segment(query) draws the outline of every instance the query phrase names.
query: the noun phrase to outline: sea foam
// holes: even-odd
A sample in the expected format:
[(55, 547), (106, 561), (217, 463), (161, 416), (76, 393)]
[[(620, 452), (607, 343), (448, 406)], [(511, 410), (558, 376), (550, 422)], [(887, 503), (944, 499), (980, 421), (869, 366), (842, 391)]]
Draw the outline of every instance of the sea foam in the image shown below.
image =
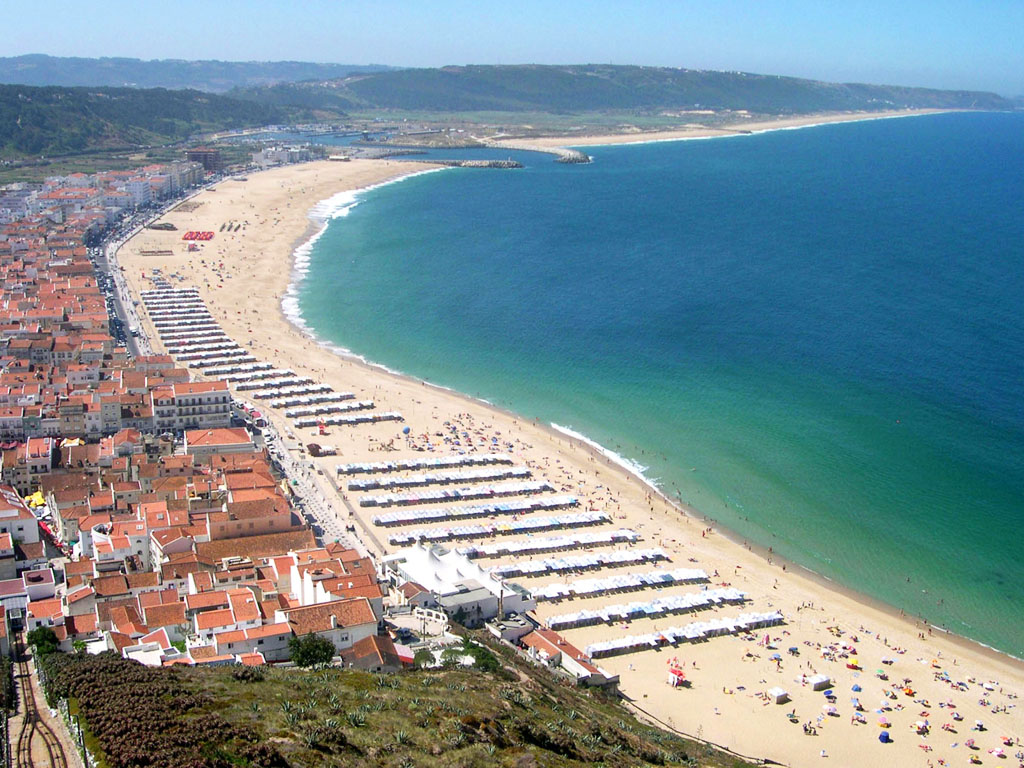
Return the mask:
[(308, 217), (312, 222), (320, 225), (313, 235), (294, 249), (289, 283), (281, 303), (282, 311), (286, 318), (306, 336), (335, 353), (354, 358), (392, 373), (400, 373), (372, 362), (341, 347), (324, 341), (314, 333), (302, 315), (299, 298), (301, 285), (309, 271), (314, 247), (327, 230), (331, 221), (346, 217), (368, 192), (415, 177), (448, 169), (443, 167), (413, 172), (382, 182), (353, 190), (344, 190), (316, 203), (309, 211)]

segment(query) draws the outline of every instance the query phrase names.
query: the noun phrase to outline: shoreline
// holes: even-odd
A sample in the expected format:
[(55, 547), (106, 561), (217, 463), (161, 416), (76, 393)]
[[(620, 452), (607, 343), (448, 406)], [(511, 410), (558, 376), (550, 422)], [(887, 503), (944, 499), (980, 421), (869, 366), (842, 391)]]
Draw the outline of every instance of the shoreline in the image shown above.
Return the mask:
[[(608, 450), (582, 436), (578, 438), (560, 431), (557, 426), (522, 417), (494, 404), (374, 363), (323, 340), (307, 328), (297, 325), (286, 313), (282, 302), (295, 294), (291, 278), (295, 270), (295, 252), (310, 242), (327, 224), (311, 219), (308, 213), (324, 202), (339, 195), (338, 184), (351, 182), (328, 181), (320, 186), (327, 194), (303, 200), (300, 220), (289, 210), (289, 227), (274, 227), (277, 247), (270, 256), (261, 252), (252, 268), (263, 267), (259, 280), (252, 293), (266, 296), (229, 296), (230, 290), (209, 287), (202, 293), (228, 334), (242, 341), (245, 337), (247, 321), (233, 316), (249, 312), (258, 313), (257, 307), (271, 308), (258, 300), (275, 296), (271, 322), (258, 318), (272, 332), (265, 343), (254, 337), (250, 343), (256, 355), (263, 347), (263, 359), (280, 360), (281, 365), (309, 369), (313, 363), (326, 366), (311, 370), (345, 374), (345, 381), (358, 380), (364, 391), (378, 394), (383, 400), (401, 399), (408, 423), (420, 423), (429, 417), (430, 403), (422, 403), (434, 394), (435, 408), (486, 413), (496, 423), (510, 425), (532, 443), (543, 443), (539, 454), (560, 457), (557, 461), (572, 462), (575, 469), (601, 474), (593, 468), (612, 473), (611, 482), (600, 476), (600, 482), (615, 486), (614, 492), (623, 502), (620, 507), (631, 503), (634, 509), (626, 514), (612, 516), (639, 520), (638, 528), (643, 530), (648, 519), (654, 524), (654, 531), (643, 535), (652, 544), (671, 535), (684, 537), (686, 551), (726, 567), (725, 563), (738, 563), (735, 569), (745, 568), (740, 578), (748, 582), (753, 602), (789, 600), (782, 592), (773, 593), (771, 583), (774, 577), (795, 594), (791, 601), (795, 606), (808, 596), (813, 598), (816, 613), (809, 619), (799, 616), (799, 607), (785, 610), (788, 622), (779, 629), (823, 642), (829, 635), (823, 631), (825, 623), (843, 623), (856, 632), (857, 622), (881, 626), (896, 645), (913, 648), (912, 654), (933, 655), (936, 651), (923, 651), (930, 644), (938, 645), (940, 658), (943, 651), (954, 651), (956, 656), (965, 653), (961, 667), (978, 661), (988, 674), (1009, 677), (1015, 686), (1024, 678), (1020, 661), (1011, 655), (990, 648), (970, 639), (944, 633), (918, 643), (909, 638), (921, 629), (920, 621), (909, 617), (898, 618), (896, 608), (859, 593), (810, 570), (785, 561), (763, 548), (741, 541), (741, 537), (713, 522), (690, 505), (681, 505), (611, 458)], [(805, 747), (814, 746), (795, 737), (792, 744), (768, 745), (774, 728), (767, 721), (769, 710), (756, 721), (768, 725), (759, 743), (756, 735), (729, 730), (748, 716), (738, 711), (734, 717), (700, 724), (697, 714), (686, 713), (686, 719), (672, 721), (685, 716), (672, 709), (660, 709), (668, 701), (641, 701), (650, 693), (662, 699), (660, 688), (652, 688), (653, 681), (663, 684), (657, 670), (661, 654), (648, 653), (606, 658), (597, 663), (623, 675), (623, 690), (673, 728), (693, 733), (701, 726), (705, 738), (749, 754), (771, 754), (773, 759), (783, 758), (792, 763), (808, 762)], [(734, 674), (746, 673), (747, 665), (729, 665), (725, 660), (734, 641), (720, 639), (710, 641), (708, 649), (682, 645), (672, 652), (701, 656), (701, 669), (710, 664), (720, 679), (723, 692)], [(329, 173), (326, 166), (270, 170), (259, 183), (291, 191), (270, 196), (280, 206), (293, 206), (292, 194), (310, 173)], [(409, 164), (365, 160), (376, 163), (371, 183), (347, 187), (344, 191), (355, 198), (381, 181), (392, 182), (423, 171), (422, 164), (410, 169)], [(222, 183), (206, 197), (215, 206), (225, 193), (246, 195), (245, 185), (236, 183)], [(132, 255), (121, 262), (133, 262), (131, 280), (136, 293), (141, 285), (135, 273), (148, 265), (156, 266), (154, 260)], [(720, 705), (725, 714), (733, 713), (731, 707), (746, 705), (737, 696), (733, 702), (709, 691), (710, 701), (702, 701), (706, 709), (713, 703)], [(354, 510), (355, 522), (365, 530), (371, 526), (362, 510)], [(695, 534), (695, 523), (711, 527), (712, 533), (706, 537)], [(292, 345), (301, 363), (290, 362), (284, 344)], [(241, 262), (251, 256), (240, 243), (234, 256)], [(387, 434), (387, 427), (374, 431), (368, 439), (382, 441)], [(656, 492), (657, 503), (651, 502), (649, 515), (644, 497), (649, 492)], [(238, 209), (241, 204), (233, 199), (224, 203), (228, 212)], [(144, 238), (156, 239), (169, 237), (150, 230)], [(202, 289), (198, 267), (190, 277)], [(546, 615), (557, 611), (557, 605), (544, 604)], [(283, 335), (272, 329), (278, 323), (285, 327)], [(633, 673), (633, 661), (637, 664), (636, 680), (627, 680)], [(204, 212), (200, 209), (187, 220), (201, 218)], [(819, 601), (829, 604), (828, 612), (816, 606)], [(380, 549), (387, 550), (371, 532), (371, 537)], [(321, 462), (326, 472), (332, 471), (333, 464)], [(242, 273), (247, 277), (257, 274), (251, 268)], [(352, 460), (350, 448), (346, 447), (345, 460)], [(318, 355), (311, 354), (311, 345), (320, 351)], [(839, 748), (830, 742), (830, 753)], [(287, 338), (299, 337), (299, 345)], [(282, 228), (288, 229), (287, 241), (283, 235)], [(356, 443), (361, 438), (348, 433)]]
[[(282, 317), (300, 333), (322, 348), (353, 363), (382, 372), (410, 384), (425, 385), (512, 418), (532, 422), (537, 427), (550, 432), (553, 437), (564, 439), (622, 472), (626, 478), (638, 480), (659, 496), (664, 503), (693, 520), (712, 524), (719, 535), (757, 555), (769, 566), (796, 568), (808, 579), (829, 590), (838, 592), (866, 607), (886, 613), (892, 618), (916, 629), (928, 628), (967, 650), (985, 654), (996, 660), (1007, 660), (1024, 664), (1024, 658), (929, 622), (926, 618), (908, 614), (891, 603), (838, 581), (798, 562), (774, 553), (770, 546), (751, 541), (690, 504), (673, 498), (655, 481), (645, 475), (646, 468), (634, 460), (621, 455), (573, 429), (552, 422), (547, 424), (486, 400), (385, 365), (323, 338), (305, 323), (297, 306), (297, 297), (305, 272), (297, 279), (294, 264), (300, 249), (312, 247), (333, 220), (347, 214), (329, 213), (322, 220), (310, 213), (310, 227), (296, 242), (291, 254), (292, 268), (285, 299), (296, 297), (296, 315), (281, 308)], [(959, 110), (903, 110), (878, 113), (843, 113), (811, 116), (758, 123), (757, 128), (749, 131), (725, 131), (700, 135), (686, 135), (634, 141), (630, 135), (609, 135), (592, 137), (596, 143), (587, 146), (611, 146), (725, 138), (818, 127), (839, 123), (894, 119), (947, 113)], [(438, 167), (425, 170), (416, 169), (382, 182), (336, 195), (319, 202), (312, 210), (319, 208), (341, 194), (352, 195), (345, 212), (358, 204), (360, 196), (381, 187), (445, 169)], [(555, 136), (545, 140), (545, 148), (533, 151), (552, 153)], [(520, 149), (530, 151), (524, 144)]]
[(550, 152), (557, 149), (567, 149), (583, 147), (615, 146), (627, 144), (647, 144), (667, 142), (748, 136), (780, 131), (804, 129), (841, 123), (869, 121), (952, 113), (964, 111), (948, 109), (915, 109), (911, 110), (891, 110), (876, 112), (854, 112), (824, 113), (756, 121), (745, 124), (739, 123), (719, 128), (703, 126), (696, 124), (689, 128), (663, 131), (638, 131), (634, 133), (607, 134), (494, 140), (490, 146), (512, 148), (513, 143), (522, 149), (528, 149), (530, 144), (538, 151)]

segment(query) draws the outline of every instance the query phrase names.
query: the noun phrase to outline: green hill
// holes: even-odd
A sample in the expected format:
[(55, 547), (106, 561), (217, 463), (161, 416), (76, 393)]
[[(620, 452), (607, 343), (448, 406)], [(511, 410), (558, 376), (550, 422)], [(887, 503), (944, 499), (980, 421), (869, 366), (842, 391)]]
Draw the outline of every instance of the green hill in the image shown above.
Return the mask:
[(32, 87), (0, 84), (0, 156), (53, 155), (114, 148), (135, 147), (180, 141), (197, 132), (254, 126), (286, 121), (296, 110), (189, 90), (178, 91), (158, 89)]
[(652, 67), (600, 65), (556, 66), (518, 65), (445, 67), (438, 69), (410, 69), (353, 75), (331, 82), (294, 83), (260, 88), (238, 89), (233, 95), (267, 104), (322, 105), (345, 109), (373, 109), (441, 111), (572, 112), (602, 111), (637, 112), (695, 109), (740, 110), (770, 114), (909, 108), (1007, 109), (1014, 105), (994, 93), (940, 90), (882, 85), (842, 84), (771, 75)]
[(354, 73), (379, 71), (389, 69), (379, 65), (347, 65), (288, 61), (272, 62), (233, 62), (213, 60), (143, 60), (131, 58), (100, 58), (56, 57), (40, 54), (31, 54), (13, 57), (0, 57), (0, 83), (46, 86), (130, 87), (145, 88), (193, 89), (219, 93), (238, 87), (265, 85), (290, 81), (341, 78)]
[(617, 701), (564, 682), (520, 659), (506, 658), (495, 672), (464, 669), (411, 671), (385, 676), (335, 668), (318, 671), (274, 668), (204, 667), (147, 668), (111, 653), (96, 656), (57, 653), (42, 658), (51, 705), (65, 698), (84, 723), (86, 744), (111, 768), (132, 768), (143, 765), (155, 768), (326, 768), (330, 766), (449, 768), (484, 766), (491, 768), (571, 768), (588, 765), (621, 766), (748, 766), (744, 760), (637, 722)]

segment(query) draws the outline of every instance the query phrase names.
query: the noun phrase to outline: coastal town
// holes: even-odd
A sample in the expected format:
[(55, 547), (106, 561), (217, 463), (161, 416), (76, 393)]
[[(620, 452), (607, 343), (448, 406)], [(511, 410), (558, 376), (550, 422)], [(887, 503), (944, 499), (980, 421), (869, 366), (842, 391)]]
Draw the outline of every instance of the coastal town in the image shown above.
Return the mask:
[[(0, 190), (0, 266), (3, 282), (0, 364), (0, 653), (19, 659), (16, 675), (28, 698), (34, 698), (28, 636), (46, 629), (63, 653), (112, 653), (150, 667), (292, 665), (296, 641), (313, 636), (330, 642), (334, 665), (386, 674), (438, 664), (464, 640), (456, 628), (476, 629), (563, 680), (621, 694), (635, 712), (662, 726), (752, 757), (802, 761), (883, 749), (893, 740), (902, 764), (928, 765), (1015, 755), (1024, 729), (1018, 699), (1020, 668), (836, 592), (820, 605), (821, 584), (774, 557), (728, 540), (708, 521), (674, 503), (591, 444), (481, 403), (338, 355), (292, 323), (285, 312), (298, 246), (325, 227), (330, 214), (315, 210), (332, 195), (389, 181), (431, 166), (360, 158), (341, 163), (298, 152), (261, 150), (250, 168), (225, 172), (216, 147), (189, 150), (179, 162), (124, 171), (64, 175)], [(10, 719), (7, 739), (21, 764), (75, 764), (80, 746), (40, 698)], [(766, 735), (779, 728), (794, 729), (793, 744), (771, 745)], [(20, 737), (33, 717), (36, 736)]]

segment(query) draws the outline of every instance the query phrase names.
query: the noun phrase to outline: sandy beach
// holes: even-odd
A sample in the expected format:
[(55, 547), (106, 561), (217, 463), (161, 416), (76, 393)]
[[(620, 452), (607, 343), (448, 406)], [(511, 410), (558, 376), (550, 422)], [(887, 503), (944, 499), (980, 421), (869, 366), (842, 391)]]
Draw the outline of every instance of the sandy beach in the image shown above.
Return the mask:
[[(582, 530), (633, 529), (641, 539), (630, 548), (663, 548), (670, 561), (511, 580), (529, 586), (659, 568), (701, 568), (715, 587), (732, 586), (746, 593), (749, 602), (687, 614), (566, 630), (565, 636), (581, 648), (597, 640), (651, 632), (713, 617), (780, 610), (786, 623), (753, 635), (728, 637), (599, 659), (598, 665), (621, 676), (621, 690), (643, 710), (666, 725), (751, 756), (797, 766), (818, 764), (923, 766), (967, 762), (971, 756), (985, 765), (1014, 765), (1019, 746), (1006, 746), (1003, 737), (1024, 739), (1024, 715), (1016, 695), (1024, 693), (1024, 663), (923, 626), (731, 538), (694, 513), (681, 510), (600, 453), (553, 430), (474, 400), (337, 354), (303, 334), (282, 312), (296, 247), (323, 227), (309, 215), (317, 204), (345, 190), (355, 190), (430, 168), (422, 163), (358, 160), (304, 164), (249, 174), (246, 181), (226, 180), (163, 217), (178, 231), (145, 230), (122, 247), (118, 257), (134, 293), (147, 289), (155, 267), (175, 285), (196, 287), (225, 332), (259, 359), (289, 368), (405, 416), (403, 422), (329, 428), (327, 437), (293, 428), (282, 412), (270, 413), (276, 424), (303, 443), (318, 442), (336, 446), (340, 456), (318, 459), (326, 493), (338, 462), (382, 461), (468, 451), (500, 450), (560, 494), (573, 493), (581, 503), (569, 513), (595, 509), (611, 516), (606, 524)], [(701, 588), (691, 584), (539, 604), (537, 615), (542, 620), (579, 609), (692, 592)], [(358, 504), (365, 493), (345, 491), (345, 505), (357, 523), (362, 540), (373, 552), (393, 551), (387, 536), (396, 531), (457, 525), (449, 522), (386, 528), (372, 524), (372, 512)], [(533, 141), (539, 145), (592, 144), (691, 136), (648, 134)], [(801, 680), (818, 672), (832, 677), (835, 716), (822, 709), (831, 703)], [(180, 236), (187, 230), (213, 231), (215, 237), (190, 253)], [(685, 669), (689, 685), (671, 689), (665, 680), (671, 659)], [(777, 706), (763, 695), (772, 687), (786, 688), (792, 700)], [(802, 124), (857, 119), (853, 114), (802, 119)], [(880, 718), (888, 718), (893, 743), (879, 743)], [(745, 130), (792, 127), (794, 122), (743, 126)], [(862, 704), (864, 724), (857, 723), (854, 697)], [(928, 734), (917, 734), (914, 723), (928, 720)], [(506, 557), (485, 560), (487, 566), (517, 561)], [(1002, 761), (988, 751), (1002, 747), (1009, 758)], [(594, 553), (628, 547), (617, 545), (593, 549)], [(501, 542), (527, 538), (502, 535)], [(221, 231), (228, 221), (240, 228)], [(980, 719), (985, 730), (972, 730)]]
[[(707, 127), (696, 122), (692, 125), (681, 129), (660, 131), (638, 131), (630, 133), (581, 134), (577, 136), (542, 137), (519, 140), (497, 140), (493, 144), (519, 147), (529, 145), (547, 149), (569, 146), (592, 146), (612, 144), (622, 144), (720, 137), (769, 131), (802, 128), (831, 123), (907, 117), (940, 113), (948, 110), (915, 109), (911, 110), (895, 110), (879, 112), (846, 112), (805, 115), (769, 120), (759, 120), (752, 118), (748, 121), (738, 121), (725, 127)], [(699, 120), (700, 115), (694, 115), (695, 120)]]

